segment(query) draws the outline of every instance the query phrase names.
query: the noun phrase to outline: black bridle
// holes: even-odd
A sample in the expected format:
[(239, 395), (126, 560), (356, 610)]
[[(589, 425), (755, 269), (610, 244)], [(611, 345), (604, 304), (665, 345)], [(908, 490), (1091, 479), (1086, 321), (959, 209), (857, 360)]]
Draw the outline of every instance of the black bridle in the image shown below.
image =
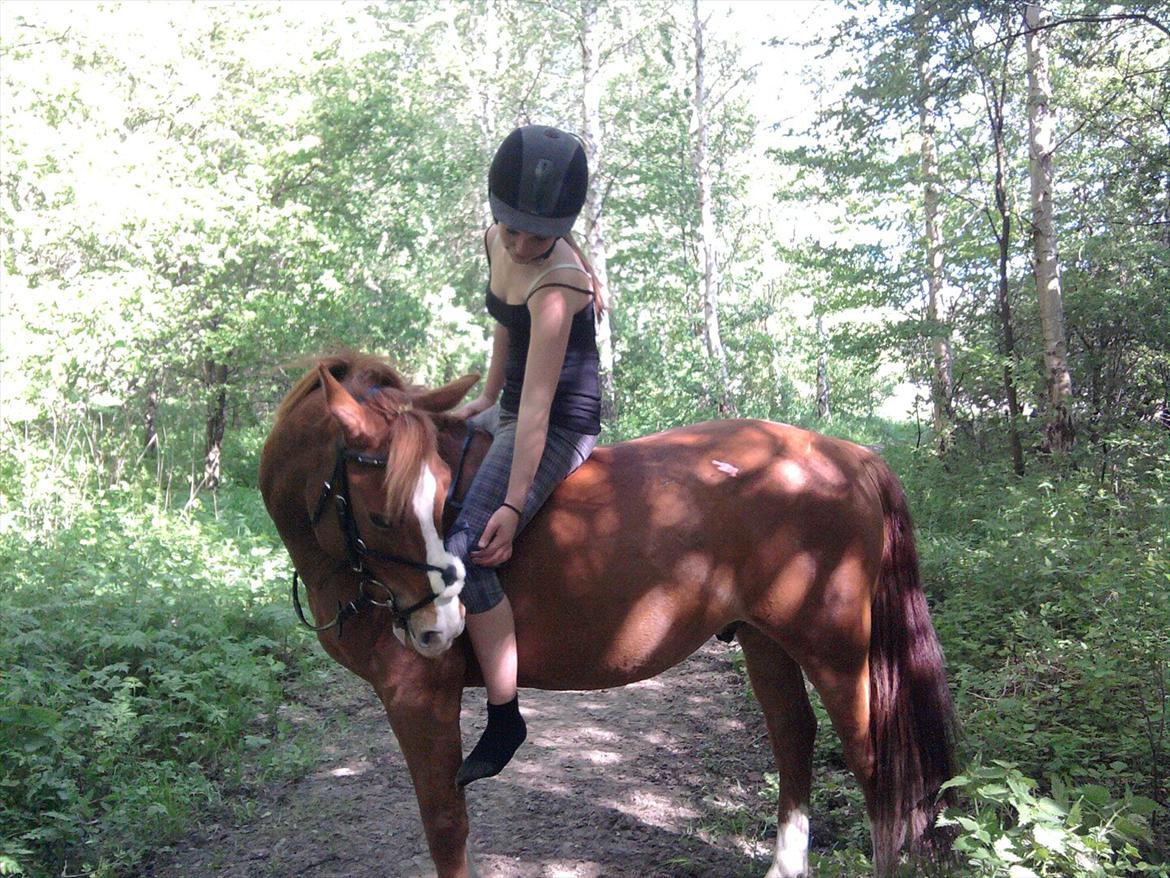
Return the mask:
[[(297, 572), (294, 568), (292, 591), (294, 607), (301, 622), (313, 631), (320, 632), (336, 626), (340, 638), (344, 621), (357, 614), (368, 605), (389, 609), (395, 626), (407, 631), (410, 616), (436, 601), (444, 593), (434, 591), (419, 601), (406, 607), (401, 607), (392, 590), (367, 574), (364, 563), (367, 558), (396, 564), (425, 572), (439, 572), (445, 586), (450, 587), (458, 580), (458, 573), (453, 564), (444, 567), (369, 548), (361, 537), (357, 520), (353, 512), (349, 489), (348, 466), (350, 462), (360, 465), (380, 468), (387, 466), (387, 458), (363, 453), (339, 446), (332, 475), (324, 482), (319, 500), (311, 519), (312, 526), (316, 528), (324, 515), (329, 498), (333, 496), (350, 569), (360, 575), (359, 596), (354, 600), (343, 604), (339, 601), (336, 615), (330, 622), (320, 626), (312, 625), (305, 617), (299, 600)], [(376, 586), (385, 591), (387, 598), (381, 602), (369, 594), (369, 586)]]
[[(369, 605), (389, 609), (395, 626), (409, 633), (408, 622), (411, 615), (435, 602), (458, 580), (458, 572), (454, 565), (442, 567), (369, 548), (361, 537), (350, 497), (348, 473), (348, 463), (381, 468), (387, 466), (388, 458), (354, 451), (339, 444), (333, 473), (323, 484), (322, 491), (310, 523), (315, 528), (323, 517), (329, 497), (334, 498), (349, 564), (352, 570), (361, 576), (358, 598), (345, 603), (337, 601), (337, 612), (330, 622), (319, 626), (311, 624), (305, 616), (299, 597), (298, 574), (294, 566), (291, 592), (294, 608), (301, 623), (315, 633), (337, 627), (340, 639), (344, 622)], [(365, 558), (393, 563), (427, 573), (438, 572), (446, 588), (441, 592), (432, 591), (430, 595), (405, 608), (400, 607), (392, 589), (367, 574), (363, 562)], [(476, 430), (471, 426), (464, 441), (457, 468), (452, 478), (446, 502), (457, 509), (461, 506), (454, 498), (469, 448)], [(386, 599), (380, 601), (369, 595), (368, 586), (376, 586), (386, 592)]]

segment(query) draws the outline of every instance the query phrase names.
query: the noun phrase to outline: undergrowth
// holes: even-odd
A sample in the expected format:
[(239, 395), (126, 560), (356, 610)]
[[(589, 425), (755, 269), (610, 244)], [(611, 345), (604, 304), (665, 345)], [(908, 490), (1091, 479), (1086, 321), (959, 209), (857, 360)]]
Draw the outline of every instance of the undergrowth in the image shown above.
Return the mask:
[(286, 598), (288, 562), (268, 523), (254, 488), (222, 488), (214, 506), (205, 496), (178, 509), (163, 503), (151, 478), (104, 484), (92, 474), (54, 470), (32, 457), (52, 450), (9, 442), (0, 461), (0, 603), (0, 874), (112, 876), (126, 874), (150, 852), (182, 833), (199, 813), (267, 778), (298, 772), (311, 757), (276, 711), (292, 681), (315, 662), (306, 637), (292, 629)]

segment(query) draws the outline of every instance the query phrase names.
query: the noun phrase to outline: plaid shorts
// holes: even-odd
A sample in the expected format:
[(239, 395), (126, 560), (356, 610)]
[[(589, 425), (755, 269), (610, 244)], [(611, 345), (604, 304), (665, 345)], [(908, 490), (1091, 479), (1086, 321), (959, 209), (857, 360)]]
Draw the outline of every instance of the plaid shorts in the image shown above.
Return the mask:
[[(497, 405), (471, 420), (475, 425), (494, 433), (493, 442), (464, 499), (462, 508), (445, 541), (447, 551), (463, 560), (467, 573), (461, 599), (469, 613), (482, 613), (495, 607), (504, 595), (495, 568), (474, 565), (468, 556), (475, 548), (490, 518), (501, 505), (506, 496), (513, 456), (516, 432), (516, 415), (500, 411)], [(524, 529), (558, 485), (587, 459), (599, 437), (550, 425), (543, 454), (520, 517), (517, 534)]]

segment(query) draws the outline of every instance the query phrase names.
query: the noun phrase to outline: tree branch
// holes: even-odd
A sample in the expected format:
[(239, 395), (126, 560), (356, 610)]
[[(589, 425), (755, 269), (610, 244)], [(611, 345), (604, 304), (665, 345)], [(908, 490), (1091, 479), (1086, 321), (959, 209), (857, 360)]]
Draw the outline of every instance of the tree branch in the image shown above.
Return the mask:
[(599, 67), (604, 66), (608, 59), (619, 52), (638, 41), (646, 32), (660, 23), (658, 20), (648, 22), (641, 28), (633, 32), (629, 38), (614, 45), (606, 49), (599, 50), (598, 55)]
[(1033, 28), (1027, 28), (1019, 33), (1027, 33), (1049, 29), (1065, 24), (1088, 23), (1103, 23), (1113, 21), (1138, 21), (1148, 24), (1170, 38), (1170, 28), (1151, 16), (1144, 13), (1120, 13), (1115, 15), (1095, 16), (1084, 16), (1072, 17), (1046, 23)]
[(735, 88), (741, 84), (752, 73), (762, 64), (756, 63), (750, 67), (740, 71), (740, 75), (735, 78), (722, 92), (717, 98), (711, 99), (709, 91), (707, 102), (712, 109), (717, 109), (722, 106), (723, 102)]
[(6, 48), (6, 51), (0, 53), (0, 55), (8, 54), (11, 51), (27, 47), (57, 42), (63, 42), (69, 35), (72, 29), (71, 27), (64, 32), (57, 36), (40, 40), (15, 44)]

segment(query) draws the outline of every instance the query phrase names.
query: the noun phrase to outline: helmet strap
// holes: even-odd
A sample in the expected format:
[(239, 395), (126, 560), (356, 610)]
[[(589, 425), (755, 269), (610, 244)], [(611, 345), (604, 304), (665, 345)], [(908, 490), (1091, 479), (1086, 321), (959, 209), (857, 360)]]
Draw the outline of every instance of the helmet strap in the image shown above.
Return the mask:
[(548, 249), (537, 258), (538, 261), (542, 261), (546, 259), (551, 255), (560, 239), (558, 236), (552, 242)]

